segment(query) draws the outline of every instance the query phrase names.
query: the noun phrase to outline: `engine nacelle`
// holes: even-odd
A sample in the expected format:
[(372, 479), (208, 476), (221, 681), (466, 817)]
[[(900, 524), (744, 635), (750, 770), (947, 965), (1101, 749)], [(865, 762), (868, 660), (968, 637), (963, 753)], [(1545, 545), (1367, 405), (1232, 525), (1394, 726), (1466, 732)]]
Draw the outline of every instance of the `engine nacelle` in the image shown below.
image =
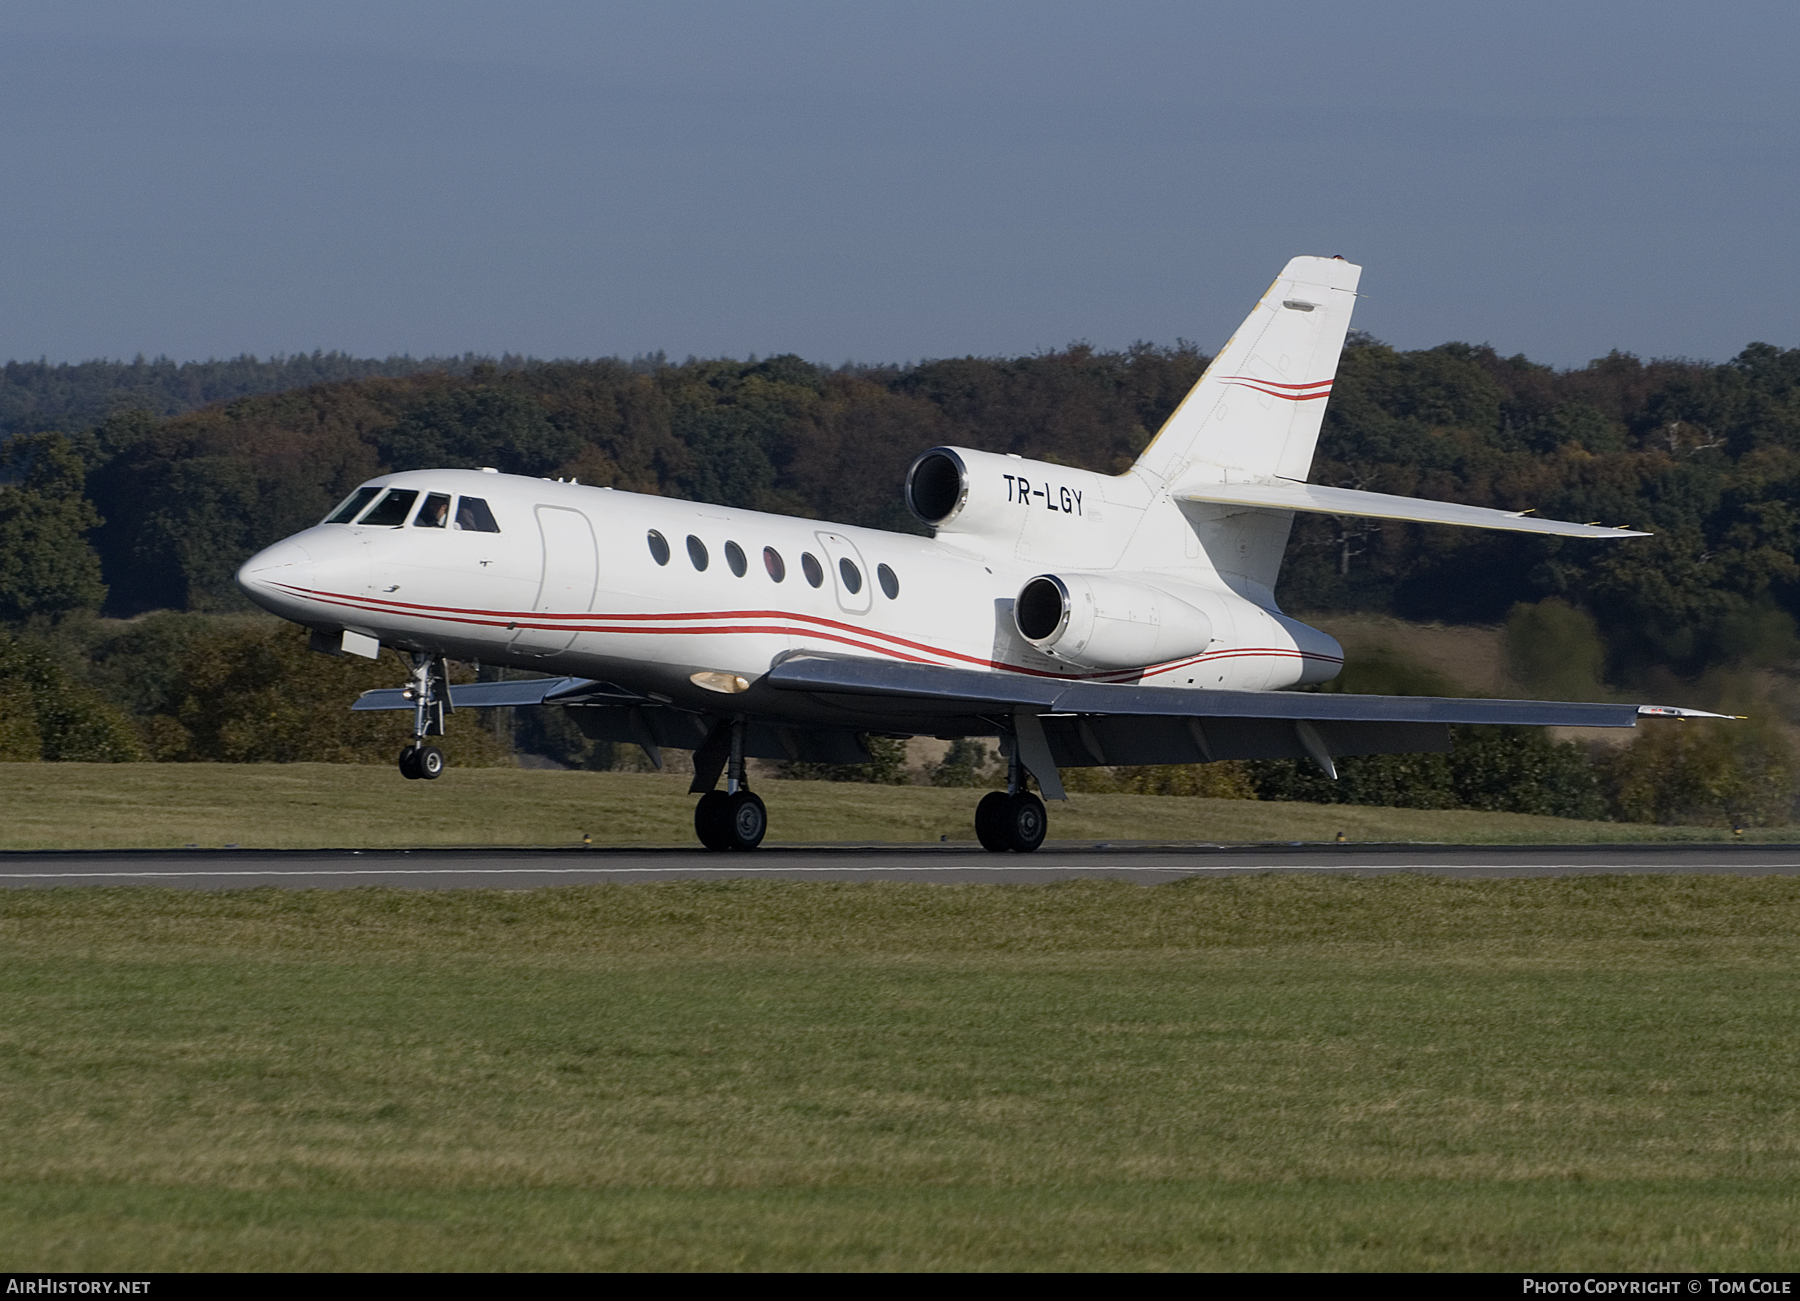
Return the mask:
[(917, 517), (943, 534), (960, 534), (1006, 541), (1010, 545), (1022, 539), (1057, 549), (1079, 549), (1100, 529), (1105, 493), (1102, 477), (1088, 471), (964, 448), (940, 447), (923, 452), (909, 469), (905, 489), (906, 504)]
[(1144, 585), (1110, 577), (1074, 574), (1044, 574), (1026, 582), (1015, 601), (1014, 616), (1020, 635), (1043, 652), (1075, 665), (1099, 669), (1144, 667), (1202, 654), (1213, 640), (1213, 624), (1206, 614), (1178, 598)]

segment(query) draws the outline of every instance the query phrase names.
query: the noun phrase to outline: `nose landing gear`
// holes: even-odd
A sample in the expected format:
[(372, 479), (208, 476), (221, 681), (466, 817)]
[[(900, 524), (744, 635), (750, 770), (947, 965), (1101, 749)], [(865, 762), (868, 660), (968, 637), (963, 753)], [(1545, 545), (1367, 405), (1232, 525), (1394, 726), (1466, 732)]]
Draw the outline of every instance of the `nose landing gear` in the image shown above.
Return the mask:
[(414, 740), (399, 754), (398, 767), (403, 778), (434, 780), (442, 774), (448, 760), (440, 748), (426, 743), (425, 737), (444, 735), (446, 715), (452, 708), (445, 664), (441, 655), (413, 653), (409, 657), (412, 668), (412, 680), (404, 694), (414, 702), (415, 717)]
[[(696, 834), (706, 848), (714, 852), (755, 850), (764, 838), (767, 828), (767, 811), (763, 801), (747, 788), (743, 748), (744, 722), (740, 719), (721, 725), (729, 728), (730, 751), (726, 766), (727, 786), (726, 791), (706, 790), (696, 806), (694, 821)], [(715, 780), (719, 770), (714, 766), (707, 781)], [(703, 754), (696, 754), (697, 777)]]

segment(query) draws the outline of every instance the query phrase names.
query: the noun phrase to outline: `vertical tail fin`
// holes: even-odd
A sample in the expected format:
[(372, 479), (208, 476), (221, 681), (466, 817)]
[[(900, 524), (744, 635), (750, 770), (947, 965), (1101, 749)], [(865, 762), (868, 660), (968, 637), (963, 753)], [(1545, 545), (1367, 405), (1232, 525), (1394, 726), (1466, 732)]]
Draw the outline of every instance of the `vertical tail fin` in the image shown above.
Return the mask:
[(1136, 463), (1171, 488), (1197, 483), (1278, 477), (1303, 481), (1307, 476), (1354, 305), (1361, 268), (1340, 258), (1300, 257), (1292, 259)]

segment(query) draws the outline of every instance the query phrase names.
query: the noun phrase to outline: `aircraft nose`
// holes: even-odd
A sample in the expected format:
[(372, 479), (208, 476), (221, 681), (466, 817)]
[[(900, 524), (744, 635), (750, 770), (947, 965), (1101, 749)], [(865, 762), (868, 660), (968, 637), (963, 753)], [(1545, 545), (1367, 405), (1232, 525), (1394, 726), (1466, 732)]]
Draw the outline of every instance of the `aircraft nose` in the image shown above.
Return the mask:
[(255, 554), (240, 567), (236, 574), (236, 583), (251, 599), (265, 605), (273, 584), (293, 575), (299, 568), (311, 564), (312, 558), (309, 552), (294, 539), (285, 539)]

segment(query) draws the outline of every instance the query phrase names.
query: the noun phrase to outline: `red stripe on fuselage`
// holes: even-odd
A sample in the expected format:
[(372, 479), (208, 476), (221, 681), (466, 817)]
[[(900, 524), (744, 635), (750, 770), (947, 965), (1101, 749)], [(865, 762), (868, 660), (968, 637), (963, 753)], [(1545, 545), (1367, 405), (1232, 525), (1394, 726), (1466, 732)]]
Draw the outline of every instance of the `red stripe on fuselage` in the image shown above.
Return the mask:
[[(450, 616), (475, 616), (454, 621), (493, 626), (516, 626), (573, 631), (651, 632), (663, 629), (594, 627), (595, 623), (654, 623), (752, 619), (799, 620), (817, 626), (800, 632), (828, 629), (859, 636), (878, 638), (896, 646), (985, 666), (992, 662), (880, 631), (800, 612), (777, 610), (745, 610), (668, 613), (590, 613), (554, 614), (546, 617), (563, 622), (545, 624), (539, 612), (501, 611), (435, 606), (385, 600), (378, 597), (359, 597), (282, 585), (290, 592), (336, 604), (351, 604), (374, 613), (409, 614), (442, 620)], [(696, 630), (681, 628), (667, 631), (691, 632)], [(722, 632), (728, 629), (713, 628), (706, 631)]]
[[(734, 611), (671, 613), (551, 615), (552, 619), (577, 622), (545, 622), (524, 612), (507, 612), (407, 603), (281, 585), (285, 590), (327, 604), (369, 612), (512, 630), (522, 628), (554, 632), (641, 635), (777, 635), (820, 638), (908, 662), (929, 664), (933, 661), (897, 647), (988, 669), (1063, 680), (1090, 680), (1114, 682), (1169, 673), (1200, 663), (1233, 658), (1269, 656), (1342, 663), (1342, 659), (1292, 648), (1242, 648), (1205, 652), (1198, 656), (1137, 669), (1082, 673), (1058, 673), (983, 659), (834, 620), (790, 611)], [(804, 626), (712, 622), (743, 619), (808, 620)], [(642, 626), (678, 622), (703, 622), (703, 626)], [(870, 644), (870, 638), (879, 638), (891, 645)]]

